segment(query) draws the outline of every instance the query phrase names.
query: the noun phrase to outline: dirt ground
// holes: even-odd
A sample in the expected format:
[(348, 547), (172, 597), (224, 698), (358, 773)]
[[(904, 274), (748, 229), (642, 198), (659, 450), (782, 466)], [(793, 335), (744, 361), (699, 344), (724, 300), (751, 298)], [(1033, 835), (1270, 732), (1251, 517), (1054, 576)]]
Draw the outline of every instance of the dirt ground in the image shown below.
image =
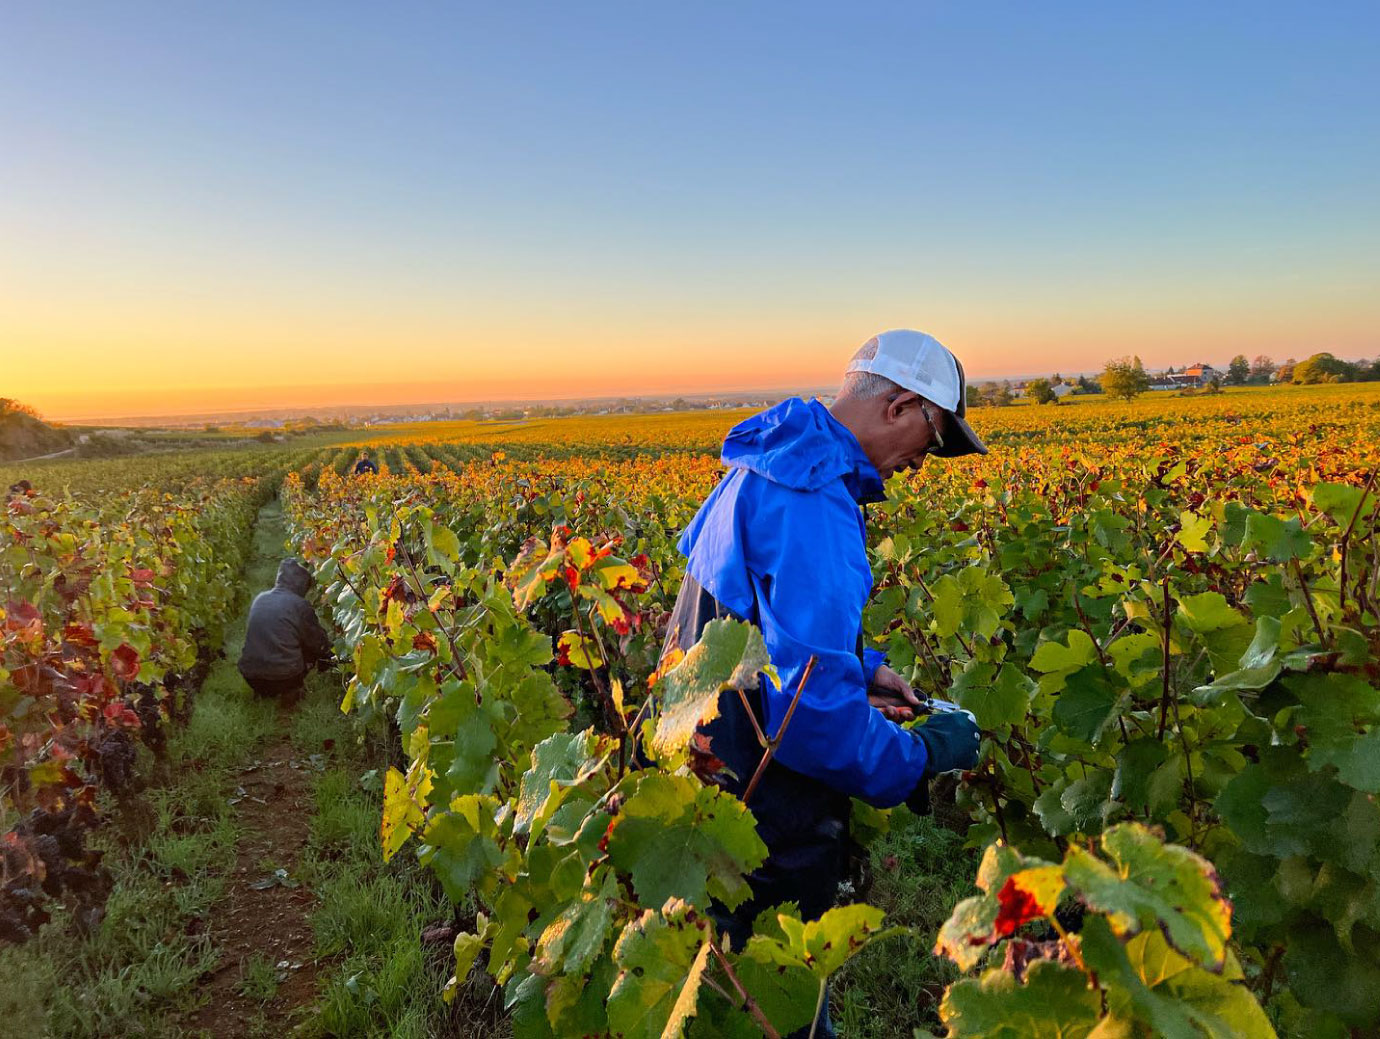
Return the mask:
[[(309, 916), (315, 901), (310, 889), (289, 879), (306, 842), (312, 810), (312, 770), (309, 763), (295, 759), (293, 746), (285, 735), (265, 750), (264, 757), (238, 770), (238, 818), (243, 831), (224, 901), (213, 917), (207, 934), (221, 953), (221, 965), (208, 979), (205, 1004), (187, 1023), (192, 1030), (203, 1029), (222, 1039), (240, 1039), (263, 1035), (265, 1024), (278, 1033), (290, 1027), (293, 1012), (314, 999), (317, 972)], [(279, 982), (275, 996), (265, 1005), (243, 993), (245, 967), (254, 956), (266, 957), (273, 962)]]

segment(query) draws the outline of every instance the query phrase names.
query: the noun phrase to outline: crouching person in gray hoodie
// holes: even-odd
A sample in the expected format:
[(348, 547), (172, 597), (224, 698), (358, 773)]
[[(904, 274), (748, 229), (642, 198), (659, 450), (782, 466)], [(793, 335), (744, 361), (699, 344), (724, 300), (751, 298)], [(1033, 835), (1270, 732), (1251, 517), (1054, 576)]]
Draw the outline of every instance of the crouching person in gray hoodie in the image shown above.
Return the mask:
[(304, 597), (314, 580), (310, 570), (295, 558), (283, 559), (278, 569), (275, 587), (256, 596), (251, 605), (245, 642), (238, 664), (239, 671), (258, 696), (281, 697), (286, 704), (295, 703), (304, 692), (304, 680), (309, 667), (329, 664), (332, 659), (331, 643), (311, 606)]

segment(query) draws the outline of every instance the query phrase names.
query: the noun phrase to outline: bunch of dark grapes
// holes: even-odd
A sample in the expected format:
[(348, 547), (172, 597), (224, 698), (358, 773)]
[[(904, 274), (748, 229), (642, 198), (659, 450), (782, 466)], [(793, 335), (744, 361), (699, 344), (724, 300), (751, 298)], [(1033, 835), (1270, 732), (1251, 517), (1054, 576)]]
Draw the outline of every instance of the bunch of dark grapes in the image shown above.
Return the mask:
[(105, 787), (117, 795), (127, 790), (135, 778), (136, 746), (129, 733), (123, 730), (112, 730), (105, 734), (95, 749), (97, 770)]
[(159, 701), (154, 686), (141, 683), (138, 687), (137, 694), (133, 707), (141, 722), (141, 740), (159, 760), (165, 758), (167, 737)]
[(101, 852), (86, 847), (85, 840), (96, 819), (93, 811), (85, 805), (74, 804), (59, 811), (35, 810), (0, 843), (0, 876), (5, 880), (0, 889), (0, 941), (20, 943), (29, 939), (50, 918), (45, 903), (61, 898), (79, 930), (87, 931), (100, 921), (113, 882), (110, 873), (101, 863)]

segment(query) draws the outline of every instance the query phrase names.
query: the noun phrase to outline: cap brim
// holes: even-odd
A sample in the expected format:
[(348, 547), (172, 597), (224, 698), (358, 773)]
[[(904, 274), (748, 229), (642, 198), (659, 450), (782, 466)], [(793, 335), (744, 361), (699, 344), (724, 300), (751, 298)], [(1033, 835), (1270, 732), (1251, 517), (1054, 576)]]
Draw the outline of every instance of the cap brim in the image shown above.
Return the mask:
[(968, 423), (965, 418), (953, 412), (948, 412), (948, 428), (946, 432), (944, 447), (932, 453), (940, 457), (957, 457), (972, 454), (987, 454), (989, 450)]

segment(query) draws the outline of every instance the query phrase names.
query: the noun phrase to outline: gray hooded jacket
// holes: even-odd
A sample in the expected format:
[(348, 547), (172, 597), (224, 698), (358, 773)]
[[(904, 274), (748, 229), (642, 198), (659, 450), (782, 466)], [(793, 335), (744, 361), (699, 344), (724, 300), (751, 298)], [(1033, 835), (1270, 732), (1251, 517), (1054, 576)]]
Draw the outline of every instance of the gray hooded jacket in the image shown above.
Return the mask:
[(245, 642), (238, 665), (241, 674), (251, 679), (288, 679), (303, 674), (319, 660), (330, 656), (331, 644), (313, 609), (303, 596), (314, 581), (311, 572), (296, 559), (288, 558), (280, 563), (274, 588), (256, 596), (250, 608)]

